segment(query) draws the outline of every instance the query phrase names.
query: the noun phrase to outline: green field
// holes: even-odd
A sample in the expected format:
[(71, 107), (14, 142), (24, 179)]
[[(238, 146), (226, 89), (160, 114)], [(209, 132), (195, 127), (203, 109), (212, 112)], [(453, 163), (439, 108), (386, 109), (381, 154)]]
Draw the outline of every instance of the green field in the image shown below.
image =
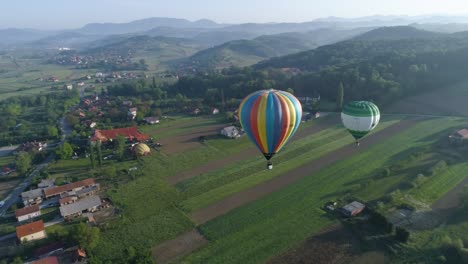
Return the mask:
[[(273, 171), (264, 170), (265, 161), (261, 156), (246, 160), (236, 163), (217, 171), (200, 176), (179, 184), (178, 187), (184, 194), (188, 198), (180, 205), (184, 210), (193, 211), (207, 206), (210, 204), (236, 193), (278, 176), (283, 175), (288, 171), (319, 158), (324, 155), (353, 142), (352, 137), (340, 126), (333, 127), (291, 143), (279, 154), (274, 159), (276, 165)], [(400, 120), (390, 120), (381, 124), (375, 131), (376, 132), (398, 122)]]
[[(364, 200), (376, 199), (398, 188), (398, 178), (394, 182), (386, 180), (388, 184), (380, 184), (379, 180), (374, 180), (373, 184), (366, 184), (372, 176), (382, 168), (392, 165), (397, 160), (408, 158), (415, 150), (434, 143), (442, 136), (446, 136), (448, 131), (457, 126), (461, 120), (448, 118), (424, 121), (409, 129), (386, 140), (363, 153), (348, 159), (339, 162), (315, 174), (257, 201), (232, 211), (201, 226), (201, 231), (211, 242), (208, 246), (186, 258), (184, 263), (261, 263), (270, 257), (278, 254), (299, 243), (312, 234), (337, 220), (330, 219), (320, 208), (327, 200), (339, 198), (346, 194), (354, 196)], [(369, 188), (374, 191), (368, 193)]]

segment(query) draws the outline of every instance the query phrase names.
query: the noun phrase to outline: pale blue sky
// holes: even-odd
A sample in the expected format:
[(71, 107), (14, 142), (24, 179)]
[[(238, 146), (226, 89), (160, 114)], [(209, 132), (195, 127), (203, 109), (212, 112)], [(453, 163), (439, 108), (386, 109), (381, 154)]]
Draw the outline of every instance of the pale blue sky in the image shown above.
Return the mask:
[(132, 0), (0, 0), (0, 28), (10, 27), (52, 29), (80, 27), (87, 23), (94, 22), (127, 22), (133, 20), (150, 17), (173, 17), (194, 20), (205, 18), (224, 23), (261, 22), (297, 22), (308, 21), (321, 17), (335, 16), (344, 17), (357, 17), (377, 14), (386, 15), (415, 15), (441, 13), (446, 14), (468, 14), (468, 0), (462, 0)]

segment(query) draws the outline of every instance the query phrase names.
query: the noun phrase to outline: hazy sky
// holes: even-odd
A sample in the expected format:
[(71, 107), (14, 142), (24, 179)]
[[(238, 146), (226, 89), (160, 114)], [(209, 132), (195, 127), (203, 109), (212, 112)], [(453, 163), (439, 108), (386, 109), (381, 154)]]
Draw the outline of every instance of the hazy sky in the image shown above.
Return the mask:
[(76, 28), (91, 22), (127, 22), (133, 20), (150, 17), (168, 17), (185, 18), (191, 20), (206, 18), (219, 22), (229, 23), (252, 22), (297, 22), (308, 21), (321, 17), (335, 16), (344, 17), (355, 17), (379, 14), (384, 15), (393, 15), (450, 14), (468, 14), (468, 0), (463, 0), (0, 0), (0, 28), (13, 27), (22, 27), (48, 29), (69, 28)]

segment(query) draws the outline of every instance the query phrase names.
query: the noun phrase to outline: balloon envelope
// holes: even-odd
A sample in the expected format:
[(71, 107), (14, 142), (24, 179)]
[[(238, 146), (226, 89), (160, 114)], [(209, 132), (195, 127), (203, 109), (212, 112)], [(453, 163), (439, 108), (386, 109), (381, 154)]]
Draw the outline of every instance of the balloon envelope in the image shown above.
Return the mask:
[(142, 143), (141, 143), (135, 146), (135, 153), (139, 156), (144, 156), (149, 154), (150, 153), (150, 149), (146, 144)]
[(345, 105), (341, 114), (341, 118), (344, 125), (355, 139), (358, 140), (363, 137), (371, 131), (378, 125), (380, 118), (380, 112), (378, 108), (374, 103), (366, 101), (354, 101)]
[(280, 151), (294, 134), (298, 128), (300, 124), (302, 116), (302, 107), (298, 99), (288, 92), (270, 89), (271, 90), (263, 90), (255, 92), (247, 96), (241, 103), (239, 107), (239, 120), (245, 132), (263, 154), (268, 161), (273, 155)]

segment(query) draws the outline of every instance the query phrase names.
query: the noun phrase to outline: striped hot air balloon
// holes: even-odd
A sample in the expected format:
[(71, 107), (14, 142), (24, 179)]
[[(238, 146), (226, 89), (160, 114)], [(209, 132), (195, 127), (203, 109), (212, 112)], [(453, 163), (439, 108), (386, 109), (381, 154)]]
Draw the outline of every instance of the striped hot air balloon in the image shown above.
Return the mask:
[(359, 140), (371, 131), (378, 125), (380, 118), (380, 112), (378, 108), (374, 103), (366, 101), (354, 101), (345, 105), (341, 114), (341, 118), (344, 125), (356, 140), (356, 144), (359, 145)]
[(298, 99), (288, 92), (270, 89), (271, 90), (263, 90), (255, 92), (249, 95), (241, 102), (238, 112), (240, 122), (245, 132), (263, 154), (268, 161), (268, 169), (272, 169), (272, 164), (270, 160), (275, 154), (279, 152), (294, 134), (298, 128), (300, 124), (302, 116), (302, 106)]

